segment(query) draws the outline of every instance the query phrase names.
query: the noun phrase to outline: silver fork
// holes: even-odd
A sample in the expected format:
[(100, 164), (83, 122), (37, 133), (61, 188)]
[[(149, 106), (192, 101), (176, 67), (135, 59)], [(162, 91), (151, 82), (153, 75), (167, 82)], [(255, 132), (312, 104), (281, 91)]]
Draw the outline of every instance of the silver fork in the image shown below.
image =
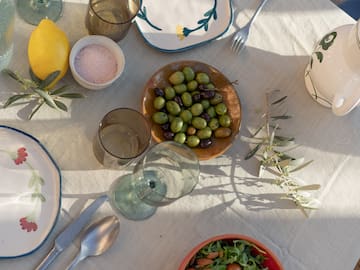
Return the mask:
[(245, 46), (245, 44), (249, 34), (249, 32), (251, 25), (256, 18), (259, 13), (265, 4), (268, 0), (262, 0), (260, 4), (253, 15), (248, 23), (234, 34), (231, 47), (232, 51), (237, 52), (235, 53), (240, 53), (241, 51)]

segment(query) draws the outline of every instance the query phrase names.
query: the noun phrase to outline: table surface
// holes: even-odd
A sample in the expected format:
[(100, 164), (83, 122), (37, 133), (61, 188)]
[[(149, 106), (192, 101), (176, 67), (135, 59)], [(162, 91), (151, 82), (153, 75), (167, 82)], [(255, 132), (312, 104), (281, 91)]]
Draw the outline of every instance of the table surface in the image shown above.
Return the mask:
[[(298, 270), (353, 269), (360, 256), (359, 234), (360, 214), (359, 188), (360, 162), (360, 110), (356, 109), (344, 117), (336, 117), (327, 109), (315, 103), (305, 89), (304, 70), (315, 42), (331, 29), (346, 24), (355, 24), (354, 20), (328, 0), (272, 0), (268, 2), (252, 27), (246, 50), (237, 55), (230, 51), (232, 33), (247, 22), (257, 5), (255, 0), (233, 0), (234, 22), (224, 36), (203, 46), (179, 53), (162, 53), (147, 45), (134, 25), (124, 40), (118, 42), (126, 57), (125, 71), (112, 87), (102, 91), (88, 91), (78, 86), (69, 72), (61, 82), (74, 85), (78, 91), (86, 95), (85, 99), (70, 101), (67, 113), (43, 107), (31, 121), (25, 121), (28, 106), (18, 106), (0, 110), (0, 123), (24, 130), (39, 139), (51, 154), (61, 169), (62, 177), (62, 207), (58, 222), (45, 243), (31, 255), (13, 259), (0, 260), (0, 269), (33, 269), (49, 251), (57, 234), (88, 204), (101, 193), (106, 191), (111, 183), (126, 171), (104, 169), (97, 162), (92, 153), (92, 140), (100, 120), (105, 113), (116, 107), (130, 107), (140, 110), (142, 92), (147, 79), (158, 69), (168, 63), (181, 60), (196, 60), (210, 64), (220, 70), (231, 81), (239, 81), (235, 87), (241, 100), (243, 117), (239, 135), (248, 135), (248, 129), (257, 126), (258, 110), (263, 108), (265, 92), (279, 88), (288, 98), (288, 112), (294, 117), (282, 124), (283, 129), (295, 137), (305, 158), (315, 161), (296, 175), (306, 182), (322, 184), (316, 195), (321, 202), (321, 208), (310, 213), (308, 218), (291, 202), (281, 199), (281, 190), (267, 181), (257, 178), (258, 161), (243, 159), (250, 146), (238, 138), (227, 152), (218, 158), (201, 162), (200, 182), (191, 194), (168, 206), (159, 208), (155, 215), (144, 221), (130, 221), (121, 217), (121, 228), (119, 237), (113, 247), (102, 256), (90, 258), (80, 264), (77, 269), (152, 269), (175, 270), (187, 252), (198, 243), (212, 236), (227, 233), (245, 234), (255, 238), (273, 250), (282, 262), (285, 269)], [(84, 24), (87, 0), (65, 1), (63, 15), (57, 23), (66, 32), (72, 45), (87, 33)], [(17, 18), (15, 33), (15, 51), (10, 68), (27, 75), (27, 44), (29, 36), (34, 27)], [(64, 269), (79, 247), (78, 238), (74, 244), (64, 251), (49, 269)], [(0, 99), (3, 103), (18, 85), (2, 74), (0, 78)], [(94, 219), (114, 214), (109, 205), (105, 204), (96, 212)]]

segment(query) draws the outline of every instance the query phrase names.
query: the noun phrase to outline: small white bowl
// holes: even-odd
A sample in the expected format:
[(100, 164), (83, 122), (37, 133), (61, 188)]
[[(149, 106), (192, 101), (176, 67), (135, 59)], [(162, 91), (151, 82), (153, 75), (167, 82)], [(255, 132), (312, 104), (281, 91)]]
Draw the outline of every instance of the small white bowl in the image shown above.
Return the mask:
[[(111, 39), (104, 36), (96, 35), (90, 35), (82, 38), (77, 41), (72, 48), (70, 54), (69, 59), (69, 63), (72, 74), (75, 80), (82, 86), (88, 89), (95, 90), (99, 90), (108, 87), (115, 81), (119, 78), (123, 71), (125, 66), (125, 58), (123, 53), (121, 49), (118, 44)], [(109, 50), (113, 55), (117, 63), (117, 69), (115, 75), (109, 80), (103, 83), (96, 83), (89, 81), (82, 77), (76, 69), (75, 65), (75, 61), (76, 57), (80, 51), (84, 48), (89, 45), (93, 45), (94, 44), (103, 46)]]

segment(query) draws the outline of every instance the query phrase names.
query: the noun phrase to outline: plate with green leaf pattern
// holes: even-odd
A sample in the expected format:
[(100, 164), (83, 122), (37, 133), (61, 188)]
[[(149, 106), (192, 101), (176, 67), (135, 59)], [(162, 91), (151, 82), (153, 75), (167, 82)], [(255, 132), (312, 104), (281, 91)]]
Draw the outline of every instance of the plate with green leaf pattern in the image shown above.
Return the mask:
[(142, 0), (141, 7), (136, 18), (137, 27), (148, 44), (162, 51), (169, 52), (175, 52), (187, 50), (206, 43), (218, 38), (224, 34), (228, 29), (232, 21), (232, 11), (231, 0)]

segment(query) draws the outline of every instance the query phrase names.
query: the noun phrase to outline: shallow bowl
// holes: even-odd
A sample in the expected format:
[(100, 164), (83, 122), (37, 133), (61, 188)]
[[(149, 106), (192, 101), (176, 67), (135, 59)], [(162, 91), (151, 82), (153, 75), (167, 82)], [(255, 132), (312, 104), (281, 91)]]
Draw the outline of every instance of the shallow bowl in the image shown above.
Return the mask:
[[(265, 252), (264, 255), (265, 259), (263, 265), (263, 266), (268, 268), (268, 270), (284, 270), (284, 269), (276, 255), (268, 248), (263, 244), (256, 240), (248, 236), (239, 234), (226, 234), (214, 236), (200, 243), (193, 248), (185, 257), (181, 263), (178, 270), (186, 270), (186, 268), (200, 250), (209, 244), (221, 240), (227, 241), (238, 240), (244, 240), (254, 245), (261, 250)], [(254, 247), (254, 251), (256, 250)]]
[[(77, 41), (72, 48), (70, 54), (69, 59), (69, 63), (72, 74), (74, 78), (79, 84), (85, 88), (92, 90), (98, 90), (103, 89), (108, 87), (118, 79), (121, 75), (124, 69), (125, 65), (125, 58), (122, 50), (117, 43), (110, 39), (104, 36), (96, 35), (90, 35), (82, 38)], [(103, 46), (109, 50), (112, 54), (117, 63), (117, 67), (115, 75), (109, 80), (103, 83), (95, 83), (87, 80), (80, 75), (75, 66), (75, 61), (76, 57), (80, 52), (84, 48), (89, 45), (93, 45), (94, 44)]]
[(153, 106), (153, 101), (155, 98), (155, 94), (153, 89), (157, 87), (164, 88), (169, 85), (168, 79), (171, 73), (175, 71), (182, 70), (185, 66), (189, 66), (196, 72), (206, 72), (209, 76), (211, 81), (219, 91), (223, 97), (223, 101), (227, 106), (229, 114), (232, 120), (231, 127), (232, 133), (229, 137), (223, 138), (216, 138), (211, 146), (207, 148), (202, 148), (198, 147), (192, 148), (200, 160), (206, 160), (214, 158), (222, 154), (229, 149), (233, 142), (239, 131), (242, 116), (240, 100), (231, 82), (217, 69), (205, 63), (194, 61), (181, 61), (177, 62), (171, 63), (161, 68), (153, 74), (146, 84), (143, 94), (142, 101), (142, 111), (152, 124), (152, 137), (154, 141), (159, 142), (165, 141), (162, 130), (160, 125), (154, 123), (151, 118), (152, 114), (157, 111)]

